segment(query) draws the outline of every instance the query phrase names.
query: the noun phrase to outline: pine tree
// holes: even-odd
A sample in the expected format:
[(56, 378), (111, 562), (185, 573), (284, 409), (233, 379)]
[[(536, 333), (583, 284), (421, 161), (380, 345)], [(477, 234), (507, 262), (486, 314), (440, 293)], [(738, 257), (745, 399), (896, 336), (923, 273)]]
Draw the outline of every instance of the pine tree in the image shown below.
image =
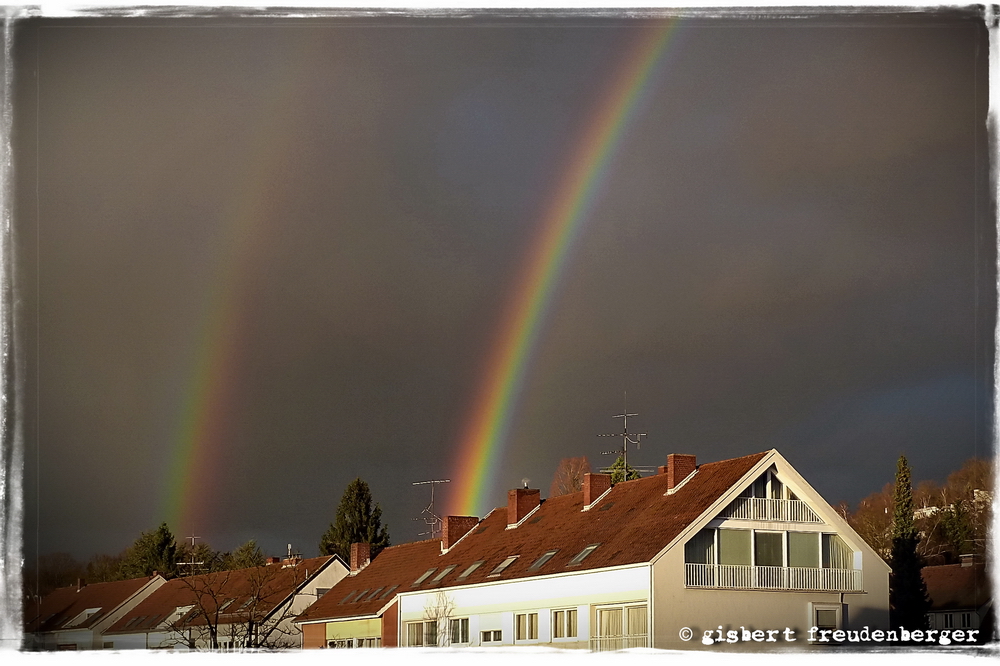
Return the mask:
[(168, 578), (173, 577), (177, 572), (177, 545), (173, 536), (167, 525), (163, 523), (156, 530), (141, 533), (133, 545), (127, 549), (120, 567), (120, 574), (123, 579), (129, 579), (150, 576), (155, 571)]
[(370, 544), (370, 555), (373, 559), (381, 550), (390, 544), (387, 527), (382, 525), (380, 505), (373, 502), (368, 483), (357, 477), (345, 490), (337, 510), (336, 519), (322, 536), (319, 546), (320, 555), (339, 555), (346, 562), (350, 562), (350, 544), (366, 542)]
[(625, 481), (629, 481), (641, 478), (640, 473), (631, 466), (626, 463), (623, 456), (619, 456), (617, 460), (611, 465), (609, 469), (611, 476), (611, 481), (612, 485)]
[(265, 559), (261, 549), (257, 544), (255, 540), (251, 539), (234, 550), (231, 554), (227, 554), (224, 559), (225, 563), (225, 568), (233, 570), (262, 566), (265, 564)]
[(927, 615), (930, 605), (925, 583), (921, 574), (921, 564), (917, 552), (918, 534), (914, 523), (912, 487), (910, 470), (905, 456), (901, 455), (898, 461), (893, 498), (894, 510), (892, 548), (890, 563), (892, 571), (890, 579), (890, 610), (892, 627), (897, 626), (912, 630), (927, 628)]

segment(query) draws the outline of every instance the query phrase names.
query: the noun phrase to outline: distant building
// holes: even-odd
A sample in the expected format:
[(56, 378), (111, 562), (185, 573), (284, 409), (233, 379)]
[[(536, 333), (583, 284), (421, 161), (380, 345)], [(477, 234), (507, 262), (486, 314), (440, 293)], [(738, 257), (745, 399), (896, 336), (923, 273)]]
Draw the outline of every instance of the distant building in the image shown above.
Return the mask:
[[(442, 538), (386, 548), (369, 564), (364, 544), (353, 549), (350, 574), (295, 620), (303, 629), (303, 647), (542, 645), (603, 650), (637, 647), (700, 648), (705, 634), (744, 628), (770, 641), (760, 647), (807, 644), (809, 629), (888, 628), (888, 566), (775, 450), (698, 466), (694, 455), (671, 455), (657, 475), (611, 486), (609, 475), (587, 474), (582, 492), (541, 500), (539, 490), (511, 489), (507, 507), (491, 511), (485, 518), (446, 516)], [(789, 628), (795, 644), (775, 632)]]
[(972, 555), (962, 555), (962, 564), (956, 564), (924, 567), (921, 571), (931, 600), (931, 608), (928, 614), (929, 629), (978, 630), (983, 643), (993, 635), (994, 619), (991, 582), (984, 563), (975, 561)]
[(129, 612), (167, 581), (160, 576), (156, 575), (151, 577), (86, 585), (81, 581), (76, 585), (57, 589), (42, 599), (39, 603), (31, 604), (26, 608), (24, 646), (25, 650), (84, 650), (110, 648), (114, 647), (103, 638), (103, 632)]

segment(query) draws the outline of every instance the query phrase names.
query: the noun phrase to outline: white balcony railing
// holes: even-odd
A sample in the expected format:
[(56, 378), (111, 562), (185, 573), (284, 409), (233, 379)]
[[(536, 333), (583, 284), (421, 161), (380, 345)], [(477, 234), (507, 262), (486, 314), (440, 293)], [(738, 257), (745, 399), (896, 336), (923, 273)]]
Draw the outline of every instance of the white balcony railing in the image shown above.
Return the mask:
[(590, 637), (590, 651), (613, 651), (634, 648), (648, 647), (648, 634), (634, 634), (630, 635), (602, 637)]
[(722, 513), (723, 517), (735, 519), (786, 522), (823, 523), (823, 522), (804, 501), (764, 498), (740, 497), (733, 501)]
[(862, 592), (862, 574), (861, 570), (822, 568), (700, 564), (686, 563), (686, 587), (738, 589), (799, 590), (845, 592)]

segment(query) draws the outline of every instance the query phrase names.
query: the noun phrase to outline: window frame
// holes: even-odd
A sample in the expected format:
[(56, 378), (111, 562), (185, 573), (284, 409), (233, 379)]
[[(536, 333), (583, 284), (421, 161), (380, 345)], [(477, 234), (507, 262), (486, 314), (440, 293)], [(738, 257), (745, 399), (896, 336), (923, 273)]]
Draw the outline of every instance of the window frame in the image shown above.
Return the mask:
[[(527, 612), (525, 613), (515, 613), (514, 618), (514, 639), (516, 644), (538, 642), (539, 640), (539, 631), (538, 612)], [(522, 617), (524, 622), (522, 628)]]
[[(550, 631), (553, 642), (564, 641), (574, 641), (579, 640), (579, 611), (577, 607), (569, 607), (565, 608), (552, 609), (551, 618)], [(570, 614), (572, 614), (572, 621), (573, 633), (569, 634), (570, 618)], [(559, 633), (563, 633), (560, 637)]]
[(493, 569), (487, 578), (498, 577), (512, 565), (519, 557), (519, 555), (513, 555), (506, 558)]
[(569, 561), (566, 566), (568, 567), (573, 566), (578, 566), (598, 548), (603, 544), (601, 542), (588, 545)]
[[(449, 630), (448, 640), (450, 645), (469, 645), (471, 641), (470, 622), (470, 617), (462, 617), (460, 618), (448, 618), (449, 622), (448, 626)], [(459, 627), (459, 638), (462, 638), (463, 632), (465, 640), (455, 640), (454, 629), (454, 623), (458, 623)]]

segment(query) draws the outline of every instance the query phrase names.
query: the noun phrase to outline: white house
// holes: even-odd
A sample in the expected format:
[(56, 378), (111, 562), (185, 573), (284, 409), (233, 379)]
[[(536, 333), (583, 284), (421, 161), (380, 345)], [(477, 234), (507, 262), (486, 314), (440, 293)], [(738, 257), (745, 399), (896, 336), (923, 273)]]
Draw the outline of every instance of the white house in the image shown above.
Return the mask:
[(601, 650), (633, 647), (694, 648), (720, 641), (747, 641), (747, 647), (771, 647), (780, 642), (801, 645), (839, 629), (888, 628), (888, 566), (775, 450), (698, 466), (694, 456), (671, 454), (658, 475), (611, 486), (609, 475), (587, 474), (582, 492), (541, 500), (539, 490), (511, 489), (506, 509), (496, 509), (484, 518), (447, 516), (442, 538), (387, 548), (368, 565), (363, 549), (352, 556), (352, 573), (296, 620), (303, 627), (304, 647), (541, 645)]

